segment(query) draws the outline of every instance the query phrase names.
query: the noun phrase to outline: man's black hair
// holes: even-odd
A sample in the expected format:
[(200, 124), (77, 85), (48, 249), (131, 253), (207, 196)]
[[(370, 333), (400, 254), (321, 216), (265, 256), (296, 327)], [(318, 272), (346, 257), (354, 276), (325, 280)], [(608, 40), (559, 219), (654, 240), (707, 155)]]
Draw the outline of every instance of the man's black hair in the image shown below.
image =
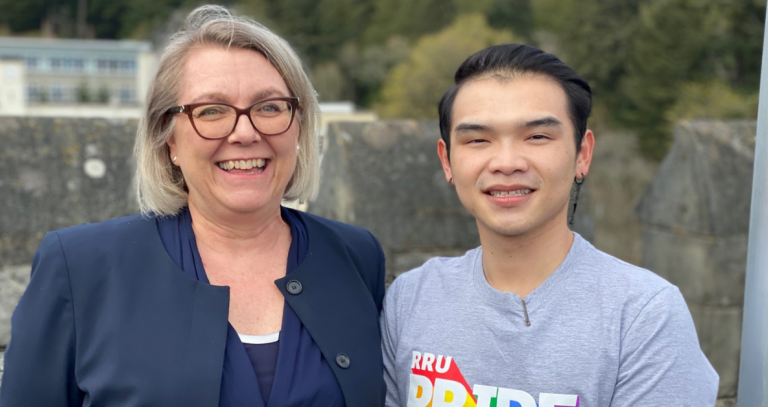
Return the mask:
[(450, 134), (452, 123), (452, 109), (455, 98), (462, 85), (470, 80), (484, 76), (505, 78), (521, 75), (541, 75), (556, 81), (564, 90), (567, 98), (569, 114), (575, 131), (576, 152), (580, 151), (581, 143), (587, 127), (587, 120), (591, 112), (592, 100), (591, 89), (587, 82), (577, 75), (575, 71), (566, 65), (555, 56), (534, 47), (522, 44), (505, 44), (490, 47), (482, 50), (472, 55), (464, 61), (455, 73), (455, 82), (444, 95), (439, 104), (439, 121), (441, 136), (446, 145), (447, 152), (450, 153)]

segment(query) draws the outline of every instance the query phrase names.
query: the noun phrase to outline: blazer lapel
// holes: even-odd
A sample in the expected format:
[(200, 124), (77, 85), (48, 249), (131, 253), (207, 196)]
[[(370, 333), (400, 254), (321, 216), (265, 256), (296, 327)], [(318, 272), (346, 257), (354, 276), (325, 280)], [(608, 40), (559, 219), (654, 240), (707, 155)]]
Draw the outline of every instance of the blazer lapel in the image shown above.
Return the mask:
[(192, 314), (188, 332), (157, 332), (158, 335), (177, 335), (181, 338), (178, 349), (168, 349), (169, 352), (184, 352), (185, 364), (179, 368), (183, 379), (178, 382), (181, 387), (176, 391), (181, 396), (175, 405), (193, 407), (203, 407), (218, 406), (228, 325), (229, 295), (229, 287), (214, 286), (194, 280), (185, 274), (169, 256), (159, 236), (154, 217), (144, 221), (139, 231), (140, 235), (138, 239), (146, 248), (139, 253), (149, 253), (139, 262), (150, 263), (140, 268), (147, 271), (147, 278), (160, 278), (158, 272), (169, 273), (158, 280), (168, 282), (171, 287), (167, 300), (172, 303), (167, 305), (179, 311), (179, 318), (187, 319)]
[(378, 360), (381, 367), (380, 356), (381, 350), (377, 307), (345, 247), (338, 237), (325, 232), (314, 220), (304, 217), (309, 239), (307, 256), (297, 269), (285, 277), (274, 281), (310, 334), (335, 374), (344, 395), (347, 407), (369, 405), (370, 395), (381, 392), (382, 373), (371, 360)]
[(212, 286), (201, 282), (196, 282), (194, 300), (192, 307), (192, 321), (190, 329), (185, 371), (188, 376), (185, 382), (188, 386), (188, 406), (218, 406), (219, 402), (226, 341), (227, 341), (229, 297), (229, 287)]

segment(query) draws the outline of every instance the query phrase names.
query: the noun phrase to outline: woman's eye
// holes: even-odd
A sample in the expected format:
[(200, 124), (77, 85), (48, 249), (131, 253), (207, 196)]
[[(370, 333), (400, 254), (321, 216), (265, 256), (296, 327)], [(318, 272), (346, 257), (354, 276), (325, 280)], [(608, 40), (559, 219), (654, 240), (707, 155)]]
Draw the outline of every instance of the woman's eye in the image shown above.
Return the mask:
[(281, 112), (281, 110), (279, 106), (274, 104), (269, 104), (260, 107), (259, 110), (260, 111), (267, 113), (277, 113)]
[(206, 116), (210, 116), (220, 114), (222, 113), (220, 109), (211, 107), (204, 109), (198, 113), (198, 117)]

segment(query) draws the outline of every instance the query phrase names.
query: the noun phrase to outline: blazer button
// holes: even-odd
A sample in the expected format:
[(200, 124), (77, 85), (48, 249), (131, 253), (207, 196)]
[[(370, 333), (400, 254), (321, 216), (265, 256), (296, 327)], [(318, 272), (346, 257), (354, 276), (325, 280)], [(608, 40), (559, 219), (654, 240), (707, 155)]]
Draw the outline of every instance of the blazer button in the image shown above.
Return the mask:
[(343, 353), (339, 353), (336, 358), (336, 362), (338, 366), (344, 369), (348, 368), (350, 364), (350, 360), (348, 356)]
[(300, 282), (296, 280), (292, 280), (287, 283), (287, 284), (286, 288), (289, 293), (295, 295), (297, 295), (302, 292), (302, 286)]

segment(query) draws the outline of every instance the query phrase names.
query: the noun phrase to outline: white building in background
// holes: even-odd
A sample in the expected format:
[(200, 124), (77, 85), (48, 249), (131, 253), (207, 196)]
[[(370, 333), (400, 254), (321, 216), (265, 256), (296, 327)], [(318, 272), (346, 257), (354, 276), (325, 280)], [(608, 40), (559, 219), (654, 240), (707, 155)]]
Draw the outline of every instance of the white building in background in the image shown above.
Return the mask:
[(0, 116), (86, 117), (123, 118), (140, 118), (149, 83), (156, 72), (157, 60), (150, 42), (135, 41), (58, 39), (15, 37), (0, 37)]

